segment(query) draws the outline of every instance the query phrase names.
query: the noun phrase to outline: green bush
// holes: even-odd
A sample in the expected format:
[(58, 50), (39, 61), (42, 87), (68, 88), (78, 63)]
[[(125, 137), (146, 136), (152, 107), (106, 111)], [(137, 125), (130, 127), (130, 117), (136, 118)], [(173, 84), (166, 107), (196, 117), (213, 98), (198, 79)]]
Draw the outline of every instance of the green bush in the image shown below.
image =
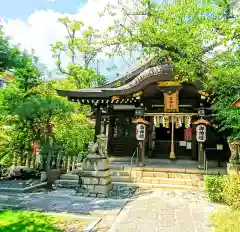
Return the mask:
[(240, 210), (240, 175), (231, 175), (226, 178), (225, 178), (224, 182), (223, 195), (224, 202), (228, 205), (234, 209), (236, 209)]
[(205, 191), (208, 199), (213, 202), (223, 202), (224, 199), (223, 198), (224, 180), (224, 176), (220, 175), (208, 175), (204, 177), (205, 183)]
[(212, 221), (215, 228), (214, 232), (240, 232), (240, 211), (232, 210), (228, 209), (224, 209), (213, 213), (211, 216)]
[(213, 202), (220, 202), (224, 203), (228, 205), (234, 209), (236, 209), (240, 210), (240, 175), (236, 175), (222, 176), (216, 175), (214, 176), (206, 176), (205, 179), (205, 191), (208, 199)]

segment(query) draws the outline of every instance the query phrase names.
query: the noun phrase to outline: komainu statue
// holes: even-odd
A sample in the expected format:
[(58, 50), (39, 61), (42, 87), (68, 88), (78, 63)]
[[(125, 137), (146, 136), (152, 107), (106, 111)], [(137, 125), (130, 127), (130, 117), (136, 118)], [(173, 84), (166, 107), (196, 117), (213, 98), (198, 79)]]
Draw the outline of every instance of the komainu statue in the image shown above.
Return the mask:
[(97, 140), (94, 144), (94, 142), (89, 142), (88, 149), (88, 153), (89, 151), (88, 157), (95, 157), (107, 158), (108, 156), (107, 151), (108, 137), (105, 135), (99, 135), (97, 136)]

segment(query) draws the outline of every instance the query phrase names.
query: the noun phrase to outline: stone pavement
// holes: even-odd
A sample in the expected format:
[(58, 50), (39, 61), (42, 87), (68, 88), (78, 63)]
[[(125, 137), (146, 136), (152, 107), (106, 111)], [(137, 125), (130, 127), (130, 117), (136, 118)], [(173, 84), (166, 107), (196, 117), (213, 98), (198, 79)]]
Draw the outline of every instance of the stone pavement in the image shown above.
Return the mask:
[(125, 206), (113, 224), (109, 232), (206, 232), (213, 231), (209, 221), (209, 214), (218, 206), (208, 203), (204, 198), (203, 193), (199, 193), (179, 191), (158, 191), (152, 192), (148, 191), (130, 202)]
[(64, 212), (74, 214), (82, 214), (91, 216), (95, 216), (112, 215), (116, 216), (126, 203), (130, 199), (105, 199), (89, 198), (77, 196), (74, 196), (75, 190), (61, 189), (53, 192), (27, 193), (23, 194), (15, 193), (0, 193), (0, 211), (1, 209), (34, 210), (44, 212)]

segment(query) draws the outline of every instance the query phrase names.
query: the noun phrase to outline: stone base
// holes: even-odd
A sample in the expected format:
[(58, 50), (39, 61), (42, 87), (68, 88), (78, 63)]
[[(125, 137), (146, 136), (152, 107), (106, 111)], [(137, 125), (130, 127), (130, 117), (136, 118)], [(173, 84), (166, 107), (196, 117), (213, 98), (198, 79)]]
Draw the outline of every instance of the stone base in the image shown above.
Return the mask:
[(97, 197), (106, 197), (108, 193), (112, 188), (112, 184), (111, 182), (105, 185), (101, 185), (97, 184), (98, 185), (90, 184), (84, 184), (77, 188), (76, 193), (76, 195), (80, 196)]
[(110, 162), (108, 158), (93, 158), (87, 157), (84, 161), (83, 167), (83, 171), (87, 170), (90, 171), (104, 171), (109, 169)]
[(229, 175), (234, 174), (240, 174), (240, 164), (238, 164), (228, 163), (227, 166), (227, 172)]
[(102, 177), (95, 176), (91, 177), (83, 177), (82, 175), (81, 180), (83, 185), (106, 185), (110, 183), (111, 182), (111, 178), (110, 176)]
[(78, 174), (82, 177), (107, 177), (111, 176), (111, 172), (108, 168), (108, 170), (100, 171), (96, 171), (98, 170), (94, 171), (86, 170), (78, 172)]

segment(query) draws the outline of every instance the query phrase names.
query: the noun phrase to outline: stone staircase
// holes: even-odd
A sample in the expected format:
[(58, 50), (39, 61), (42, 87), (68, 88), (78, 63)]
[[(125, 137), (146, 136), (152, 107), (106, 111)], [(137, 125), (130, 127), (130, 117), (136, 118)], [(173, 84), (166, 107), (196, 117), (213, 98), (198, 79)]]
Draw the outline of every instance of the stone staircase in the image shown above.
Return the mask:
[[(149, 163), (144, 167), (135, 167), (130, 165), (130, 162), (121, 162), (112, 160), (110, 167), (112, 175), (112, 180), (113, 184), (120, 184), (137, 186), (142, 188), (155, 189), (175, 189), (193, 191), (203, 191), (204, 181), (204, 177), (205, 173), (204, 170), (200, 170), (195, 166), (196, 162), (189, 160), (183, 160), (172, 163), (167, 160), (161, 160), (161, 164), (156, 164), (156, 160), (146, 162)], [(78, 181), (78, 177), (75, 172), (61, 175), (60, 179), (56, 181), (58, 186), (71, 188), (76, 188)], [(225, 174), (227, 169), (223, 168), (213, 168), (208, 170), (208, 174)]]
[(164, 169), (162, 168), (150, 168), (146, 167), (142, 168), (117, 166), (112, 166), (113, 171), (112, 172), (112, 179), (113, 183), (123, 184), (127, 184), (137, 186), (142, 188), (159, 189), (165, 188), (166, 189), (176, 189), (194, 191), (202, 191), (204, 183), (202, 174), (181, 172), (182, 171), (178, 169), (174, 170), (169, 168)]

